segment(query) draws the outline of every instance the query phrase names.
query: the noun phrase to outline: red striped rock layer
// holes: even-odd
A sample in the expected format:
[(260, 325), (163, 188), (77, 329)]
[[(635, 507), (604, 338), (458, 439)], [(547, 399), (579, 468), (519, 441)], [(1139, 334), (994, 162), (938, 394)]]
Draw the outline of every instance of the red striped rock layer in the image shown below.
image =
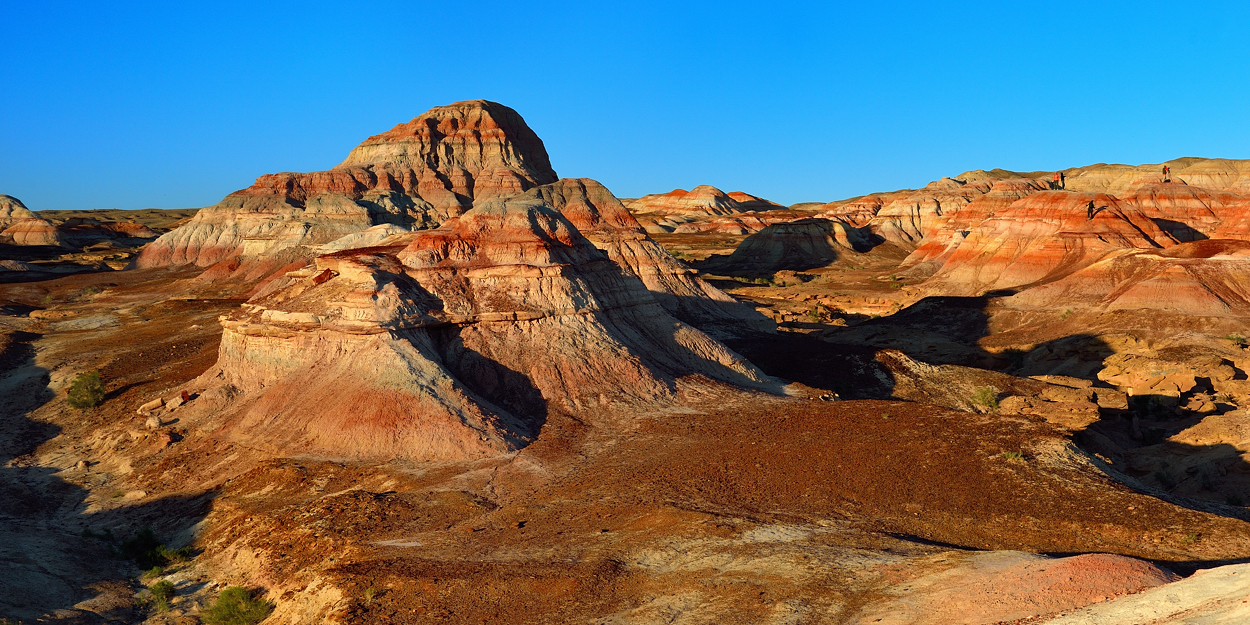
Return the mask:
[(623, 204), (632, 212), (641, 215), (692, 216), (730, 215), (746, 211), (775, 209), (781, 206), (767, 200), (741, 192), (726, 193), (710, 185), (700, 185), (689, 191), (678, 189), (662, 194), (654, 194), (635, 199), (622, 199)]
[(324, 244), (375, 225), (390, 223), (408, 228), (432, 227), (470, 208), (474, 200), (506, 196), (557, 180), (541, 141), (513, 109), (491, 102), (478, 100), (437, 107), (407, 123), (362, 142), (337, 168), (323, 172), (273, 174), (260, 177), (253, 186), (231, 194), (217, 205), (200, 210), (189, 223), (163, 236), (146, 249), (136, 262), (139, 267), (194, 265), (207, 266), (240, 256), (257, 256), (293, 247)]
[(589, 240), (628, 274), (637, 278), (668, 313), (715, 336), (736, 336), (753, 331), (770, 331), (775, 327), (772, 321), (699, 278), (695, 272), (674, 258), (647, 234), (639, 223), (620, 201), (598, 182), (588, 179), (566, 179), (527, 192), (524, 196), (539, 199), (560, 212)]
[[(1126, 248), (1155, 249), (1174, 245), (1175, 241), (1140, 210), (1110, 196), (1049, 191), (1026, 197), (993, 214), (971, 230), (950, 254), (932, 279), (924, 285), (927, 289), (949, 295), (978, 294), (995, 289), (1017, 287), (1059, 278), (1092, 264), (1113, 251)], [(1091, 217), (1089, 209), (1090, 201), (1096, 207)]]
[[(714, 384), (776, 390), (777, 383), (712, 338), (670, 316), (638, 277), (626, 271), (539, 196), (486, 202), (433, 230), (413, 234), (407, 247), (342, 251), (317, 258), (315, 265), (296, 273), (285, 287), (257, 298), (223, 323), (225, 329), (218, 366), (202, 379), (223, 381), (247, 395), (238, 411), (223, 418), (222, 436), (277, 453), (310, 453), (359, 458), (465, 459), (516, 449), (535, 436), (549, 410), (568, 411), (591, 423), (673, 403), (682, 386)], [(591, 229), (629, 229), (621, 218), (572, 201), (564, 208)]]
[(1106, 258), (1056, 281), (1026, 290), (1005, 300), (1010, 307), (1024, 309), (1150, 310), (1196, 316), (1250, 315), (1250, 242), (1229, 240), (1209, 239), (1184, 243), (1162, 250), (1121, 250), (1112, 253)]
[(6, 195), (0, 195), (0, 243), (24, 246), (58, 246), (62, 244), (62, 238), (53, 225), (30, 210), (19, 199)]

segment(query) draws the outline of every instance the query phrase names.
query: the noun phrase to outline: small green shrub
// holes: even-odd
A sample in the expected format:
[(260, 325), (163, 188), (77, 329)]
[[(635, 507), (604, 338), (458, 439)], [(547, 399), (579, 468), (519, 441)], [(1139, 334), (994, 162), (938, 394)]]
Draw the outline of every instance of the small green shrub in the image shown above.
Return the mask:
[(997, 411), (999, 408), (999, 403), (997, 397), (997, 390), (990, 387), (982, 387), (976, 389), (970, 399), (973, 404), (984, 408), (990, 411)]
[(163, 580), (156, 583), (149, 589), (154, 599), (167, 602), (175, 595), (175, 587), (169, 580)]
[(82, 410), (95, 407), (102, 403), (105, 396), (104, 386), (98, 370), (79, 374), (72, 382), (68, 391), (68, 403), (71, 407)]
[(220, 593), (218, 597), (202, 614), (202, 620), (210, 625), (254, 625), (267, 617), (272, 610), (272, 605), (260, 598), (255, 597), (252, 591), (242, 587), (233, 586), (227, 588)]
[(375, 597), (376, 592), (373, 587), (369, 587), (364, 591), (363, 595), (365, 604), (370, 605)]
[(133, 560), (142, 568), (149, 569), (158, 569), (162, 567), (188, 561), (193, 555), (191, 547), (185, 547), (175, 550), (160, 542), (150, 527), (143, 527), (131, 537), (121, 542), (120, 551), (123, 556)]
[(1024, 456), (1021, 452), (1013, 451), (1006, 451), (1002, 454), (1005, 459), (1013, 461), (1023, 461), (1025, 460)]
[(1065, 319), (1072, 315), (1073, 314), (1073, 310), (1071, 309), (1067, 309), (1060, 315), (1061, 319)]
[(1225, 339), (1230, 341), (1239, 346), (1243, 346), (1244, 347), (1247, 343), (1247, 339), (1238, 333), (1233, 333), (1226, 336)]
[(164, 574), (164, 569), (160, 566), (153, 566), (152, 568), (144, 572), (141, 577), (144, 580), (149, 580), (157, 578)]

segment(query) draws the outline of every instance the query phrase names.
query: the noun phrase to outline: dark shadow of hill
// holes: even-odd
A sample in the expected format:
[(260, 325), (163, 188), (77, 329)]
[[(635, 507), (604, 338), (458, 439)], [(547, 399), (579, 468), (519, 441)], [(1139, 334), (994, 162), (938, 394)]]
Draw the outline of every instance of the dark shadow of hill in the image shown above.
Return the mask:
[[(35, 454), (41, 445), (57, 436), (61, 430), (57, 426), (28, 418), (32, 411), (55, 397), (48, 387), (49, 373), (34, 364), (33, 333), (16, 333), (0, 355), (0, 473), (0, 617), (20, 622), (33, 622), (55, 612), (57, 618), (77, 623), (136, 622), (144, 618), (133, 604), (135, 565), (121, 553), (122, 541), (146, 525), (155, 529), (158, 536), (168, 536), (205, 518), (212, 495), (171, 497), (96, 513), (86, 513), (88, 491), (61, 478), (59, 469), (36, 465)], [(109, 595), (91, 610), (75, 609), (77, 603), (103, 595)]]
[[(849, 327), (809, 333), (785, 332), (726, 341), (733, 348), (769, 374), (837, 393), (843, 399), (893, 399), (905, 376), (925, 375), (894, 366), (886, 350), (897, 350), (919, 363), (975, 368), (942, 374), (967, 375), (969, 380), (977, 380), (977, 370), (1017, 376), (1052, 374), (1087, 380), (1094, 389), (1113, 387), (1095, 377), (1103, 360), (1114, 352), (1099, 336), (1078, 334), (1036, 344), (1031, 351), (988, 352), (977, 341), (991, 334), (986, 309), (993, 299), (1009, 293), (993, 293), (978, 297), (929, 297), (891, 316), (868, 320)], [(1181, 398), (1148, 395), (1133, 397), (1126, 408), (1099, 408), (1100, 420), (1072, 433), (1077, 445), (1110, 461), (1104, 469), (1111, 478), (1141, 492), (1183, 507), (1250, 521), (1250, 512), (1241, 505), (1250, 504), (1250, 493), (1228, 492), (1219, 477), (1250, 473), (1250, 466), (1233, 445), (1222, 444), (1193, 446), (1166, 440), (1196, 422), (1202, 417), (1181, 407), (1189, 395), (1211, 390), (1209, 382), (1200, 381), (1193, 391)], [(1132, 463), (1133, 458), (1143, 455), (1200, 458), (1199, 467), (1163, 468)], [(1015, 392), (1007, 380), (982, 382), (998, 391), (1000, 399)], [(1025, 379), (1020, 384), (1037, 384)]]

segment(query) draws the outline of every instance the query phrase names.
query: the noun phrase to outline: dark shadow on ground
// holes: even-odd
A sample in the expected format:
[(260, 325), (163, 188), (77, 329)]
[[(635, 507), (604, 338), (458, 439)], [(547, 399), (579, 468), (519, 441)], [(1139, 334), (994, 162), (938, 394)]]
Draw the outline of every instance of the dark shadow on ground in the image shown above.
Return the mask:
[[(53, 398), (47, 371), (35, 366), (33, 343), (38, 334), (16, 332), (0, 355), (0, 617), (27, 623), (54, 614), (59, 619), (75, 623), (136, 622), (145, 618), (134, 602), (136, 563), (125, 556), (125, 540), (144, 527), (152, 527), (157, 537), (168, 537), (204, 519), (211, 502), (211, 494), (168, 498), (86, 514), (88, 491), (61, 478), (59, 469), (36, 465), (39, 447), (59, 434), (60, 427), (29, 418), (31, 412)], [(90, 599), (82, 610), (73, 606)]]

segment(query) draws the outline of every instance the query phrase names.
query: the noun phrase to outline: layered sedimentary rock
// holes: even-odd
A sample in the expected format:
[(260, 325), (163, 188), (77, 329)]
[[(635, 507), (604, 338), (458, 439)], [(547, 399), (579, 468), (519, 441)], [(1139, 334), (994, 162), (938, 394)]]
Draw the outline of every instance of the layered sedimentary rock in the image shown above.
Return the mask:
[(931, 217), (928, 224), (928, 230), (915, 249), (902, 263), (902, 267), (911, 269), (913, 274), (926, 276), (938, 270), (972, 230), (987, 219), (1021, 199), (1045, 189), (1044, 185), (1037, 180), (1026, 178), (993, 180), (987, 190), (965, 205)]
[(436, 108), (358, 145), (340, 165), (328, 171), (309, 173), (282, 173), (263, 176), (250, 187), (227, 196), (220, 204), (200, 210), (189, 223), (161, 237), (144, 251), (136, 263), (140, 267), (195, 265), (203, 267), (241, 257), (256, 257), (298, 247), (320, 245), (383, 223), (410, 229), (433, 227), (471, 207), (475, 200), (507, 196), (557, 180), (542, 142), (513, 109), (492, 102), (476, 100)]
[(770, 273), (781, 270), (804, 270), (828, 265), (845, 256), (868, 250), (874, 245), (870, 237), (858, 229), (840, 222), (815, 217), (771, 225), (744, 240), (730, 256), (710, 259), (704, 265), (711, 271)]
[(19, 199), (6, 195), (0, 195), (0, 243), (28, 246), (61, 246), (62, 238), (53, 225), (30, 210)]
[[(318, 453), (344, 457), (471, 458), (514, 449), (533, 439), (549, 410), (574, 412), (591, 422), (673, 402), (682, 385), (710, 383), (777, 391), (779, 384), (704, 333), (671, 317), (640, 278), (654, 261), (632, 236), (640, 231), (624, 211), (599, 210), (592, 198), (612, 210), (607, 191), (580, 181), (564, 181), (525, 196), (483, 203), (439, 228), (410, 235), (408, 246), (348, 250), (318, 257), (313, 266), (292, 275), (285, 287), (257, 298), (226, 320), (218, 367), (204, 376), (205, 383), (235, 389), (246, 396), (242, 409), (225, 421), (222, 436), (282, 453)], [(601, 247), (612, 249), (625, 260), (616, 261)], [(595, 241), (581, 233), (574, 222), (584, 225)]]
[(752, 210), (768, 210), (782, 207), (767, 200), (741, 192), (726, 193), (710, 185), (700, 185), (689, 191), (678, 189), (662, 194), (653, 194), (634, 199), (622, 199), (623, 204), (632, 212), (641, 215), (690, 216), (702, 217), (716, 215), (729, 215)]
[(1141, 211), (1110, 196), (1054, 191), (1048, 191), (1027, 196), (998, 211), (971, 230), (946, 257), (946, 261), (934, 276), (929, 287), (945, 294), (978, 294), (994, 289), (1017, 287), (1059, 278), (1094, 263), (1113, 251), (1126, 248), (1157, 249), (1174, 245), (1175, 241)]
[(627, 273), (639, 279), (666, 310), (679, 319), (717, 336), (738, 335), (750, 331), (768, 331), (774, 327), (770, 320), (697, 277), (696, 273), (675, 259), (648, 235), (622, 203), (598, 182), (588, 179), (564, 179), (527, 192), (524, 196), (541, 200), (562, 213), (586, 238), (603, 251)]
[(1250, 160), (1182, 158), (1159, 163), (1134, 166), (1111, 164), (1099, 164), (1064, 170), (1068, 189), (1074, 191), (1104, 193), (1117, 196), (1129, 194), (1143, 185), (1164, 182), (1163, 170), (1164, 165), (1170, 167), (1170, 179), (1174, 182), (1215, 190), (1230, 191), (1237, 193), (1250, 193)]
[(1008, 299), (1008, 305), (1018, 308), (1041, 309), (1157, 310), (1186, 315), (1217, 316), (1250, 314), (1250, 242), (1209, 239), (1180, 244), (1161, 250), (1123, 250), (1054, 282), (1029, 289)]

